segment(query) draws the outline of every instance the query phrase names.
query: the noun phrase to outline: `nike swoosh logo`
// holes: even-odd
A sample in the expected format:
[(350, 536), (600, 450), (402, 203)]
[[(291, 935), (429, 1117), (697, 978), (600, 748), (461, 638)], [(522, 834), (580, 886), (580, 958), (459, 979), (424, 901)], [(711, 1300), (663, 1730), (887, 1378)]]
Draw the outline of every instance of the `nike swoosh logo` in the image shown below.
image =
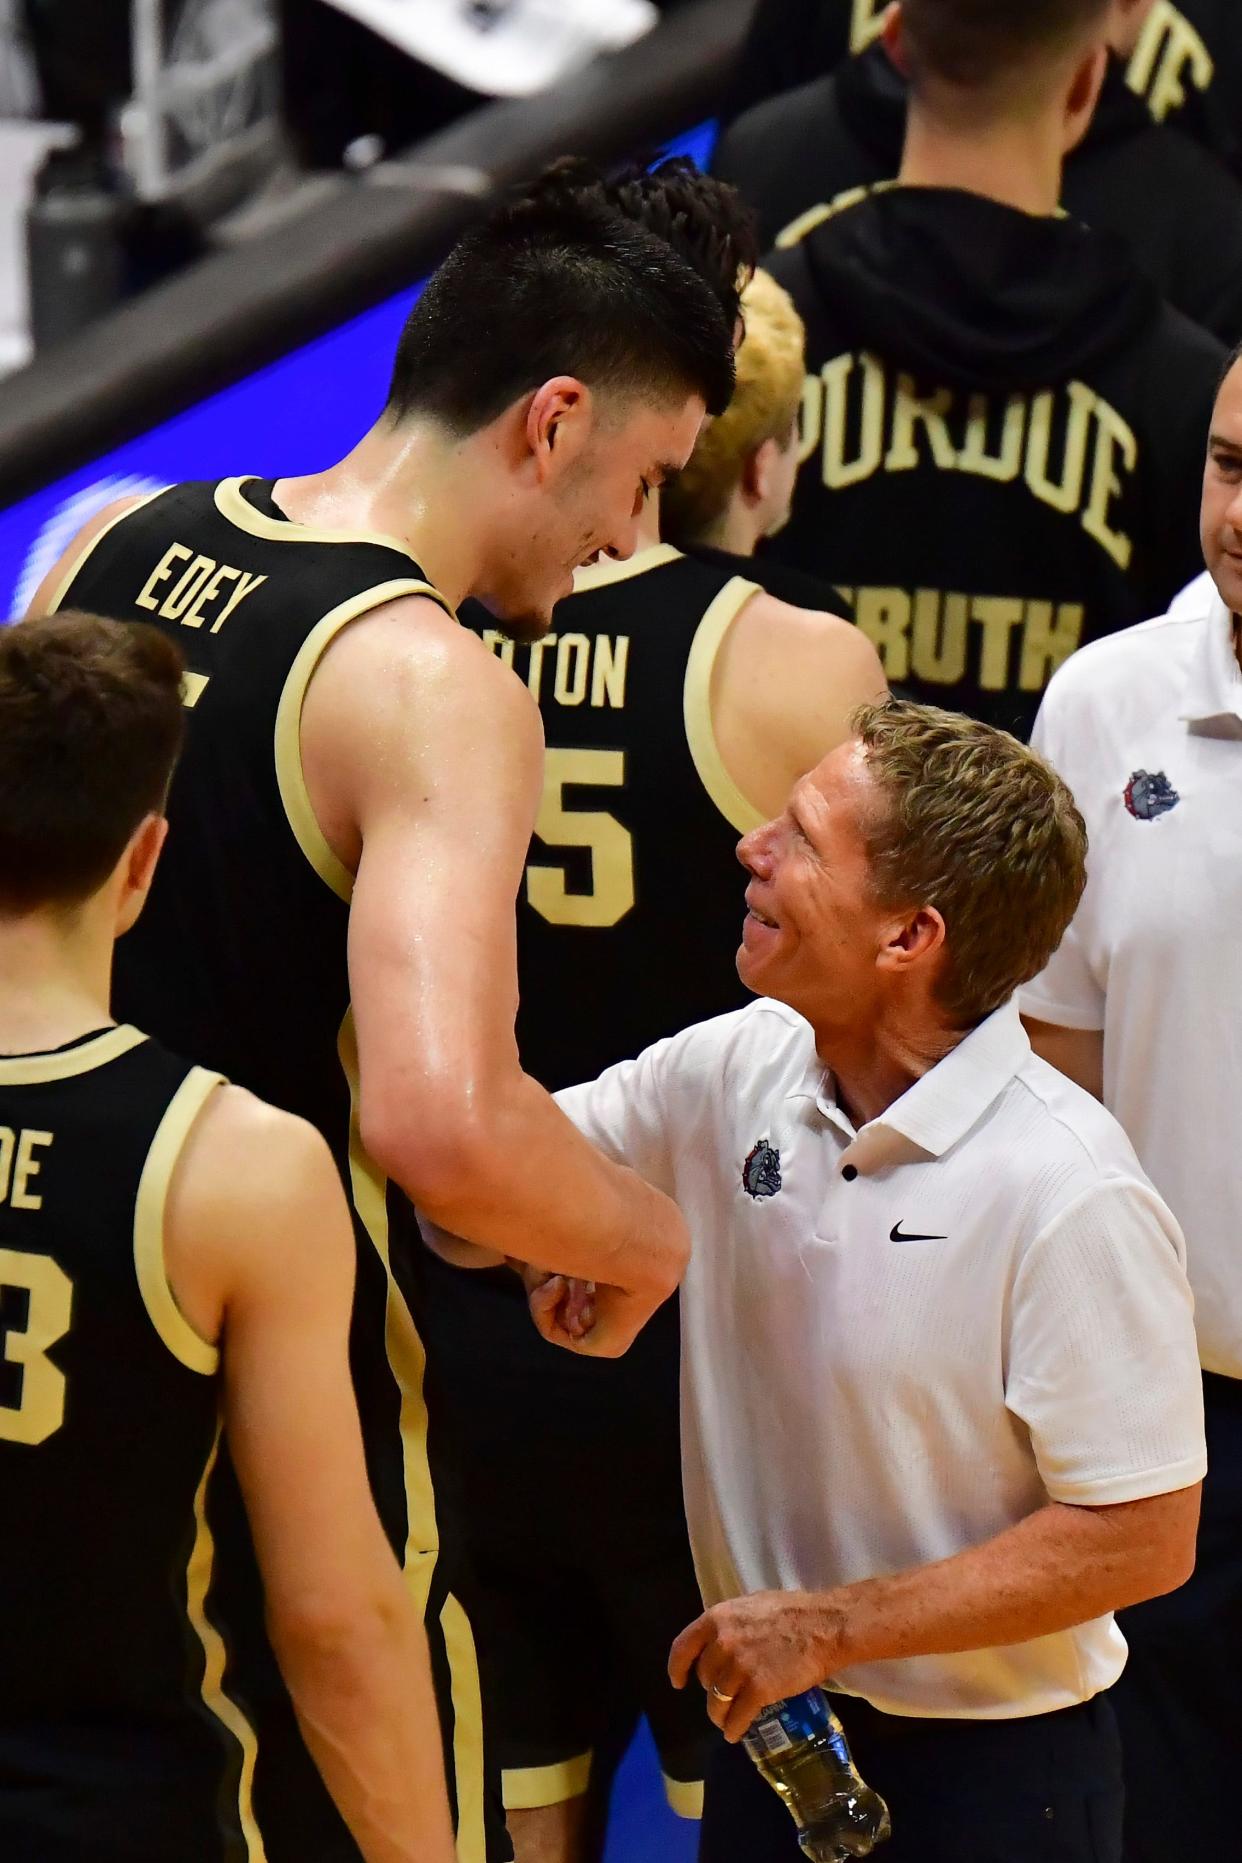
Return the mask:
[(899, 1222), (891, 1228), (889, 1239), (894, 1242), (904, 1242), (948, 1239), (943, 1235), (934, 1235), (910, 1233), (903, 1232)]

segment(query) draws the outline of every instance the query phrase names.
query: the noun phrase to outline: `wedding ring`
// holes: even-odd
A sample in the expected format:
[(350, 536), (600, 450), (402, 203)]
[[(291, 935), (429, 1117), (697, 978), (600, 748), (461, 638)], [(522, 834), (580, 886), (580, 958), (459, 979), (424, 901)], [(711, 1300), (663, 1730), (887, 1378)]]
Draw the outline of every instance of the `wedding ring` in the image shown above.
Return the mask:
[(735, 1695), (727, 1693), (719, 1689), (714, 1683), (709, 1686), (709, 1691), (713, 1697), (723, 1703), (730, 1703), (736, 1699)]

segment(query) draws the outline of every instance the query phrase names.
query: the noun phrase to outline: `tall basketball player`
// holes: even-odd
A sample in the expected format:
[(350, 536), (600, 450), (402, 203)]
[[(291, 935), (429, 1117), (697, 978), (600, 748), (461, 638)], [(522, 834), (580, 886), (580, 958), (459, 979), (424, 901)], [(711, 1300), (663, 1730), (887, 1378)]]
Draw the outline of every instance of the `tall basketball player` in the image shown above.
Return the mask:
[(329, 1151), (312, 1129), (113, 1020), (108, 1003), (114, 941), (140, 914), (164, 838), (163, 804), (182, 729), (180, 656), (156, 631), (70, 614), (0, 632), (0, 1294), (0, 1471), (6, 1527), (0, 1538), (0, 1855), (18, 1863), (227, 1863), (258, 1851), (248, 1797), (254, 1734), (225, 1690), (215, 1612), (216, 1558), (203, 1503), (224, 1425), (255, 1537), (273, 1643), (311, 1751), (367, 1863), (452, 1863), (452, 1837), (426, 1643), (369, 1494), (347, 1351), (354, 1254), (348, 1215)]
[[(122, 618), (146, 618), (185, 643), (191, 666), (189, 743), (170, 800), (174, 844), (143, 924), (117, 971), (123, 1010), (319, 1128), (331, 1143), (355, 1210), (360, 1249), (352, 1360), (376, 1501), (429, 1623), (462, 1863), (508, 1854), (501, 1816), (485, 1834), (484, 1762), (473, 1638), (451, 1579), (453, 1513), (416, 1323), (423, 1258), (407, 1196), (447, 1228), (546, 1269), (591, 1276), (608, 1289), (585, 1351), (619, 1353), (678, 1282), (687, 1244), (677, 1211), (585, 1146), (517, 1060), (514, 901), (542, 788), (542, 738), (536, 706), (521, 682), (454, 619), (455, 605), (472, 592), (518, 634), (538, 635), (582, 562), (633, 551), (646, 495), (689, 456), (705, 412), (723, 409), (733, 386), (732, 332), (711, 291), (664, 243), (605, 209), (537, 195), (502, 210), (463, 241), (423, 292), (401, 340), (387, 410), (345, 461), (308, 477), (179, 486), (106, 517), (78, 541), (36, 600), (48, 608), (70, 600)], [(254, 1576), (223, 1605), (237, 1679), (253, 1705), (259, 1740), (254, 1787), (271, 1863), (356, 1857), (303, 1752), (264, 1634)], [(228, 1470), (211, 1494), (211, 1517), (233, 1545), (243, 1526)]]
[[(805, 375), (801, 322), (784, 292), (759, 273), (739, 300), (745, 327), (731, 407), (709, 426), (675, 487), (647, 499), (635, 556), (583, 569), (541, 641), (514, 647), (473, 603), (462, 614), (524, 679), (541, 707), (547, 742), (544, 792), (518, 915), (519, 1045), (525, 1066), (550, 1088), (568, 1085), (695, 1021), (742, 1005), (732, 941), (745, 879), (734, 854), (739, 832), (779, 810), (796, 777), (845, 736), (852, 708), (884, 690), (877, 653), (866, 637), (841, 619), (775, 598), (751, 552), (787, 511), (797, 463), (795, 428)], [(670, 1803), (681, 1816), (697, 1816), (710, 1727), (701, 1701), (670, 1687), (666, 1656), (683, 1612), (701, 1608), (684, 1521), (678, 1422), (678, 1309), (667, 1302), (621, 1361), (599, 1364), (548, 1351), (533, 1334), (511, 1274), (433, 1264), (425, 1334), (430, 1360), (446, 1386), (440, 1424), (455, 1434), (490, 1693), (487, 1698), (518, 1863), (596, 1863), (615, 1758), (641, 1712), (653, 1729)], [(738, 195), (721, 181), (670, 165), (613, 185), (622, 210), (675, 244), (714, 287), (731, 322), (739, 315), (738, 284), (754, 257)], [(739, 508), (720, 539), (733, 547), (702, 558), (661, 541), (663, 509), (687, 481), (700, 506)], [(591, 1625), (592, 1662), (583, 1665), (578, 1633)]]

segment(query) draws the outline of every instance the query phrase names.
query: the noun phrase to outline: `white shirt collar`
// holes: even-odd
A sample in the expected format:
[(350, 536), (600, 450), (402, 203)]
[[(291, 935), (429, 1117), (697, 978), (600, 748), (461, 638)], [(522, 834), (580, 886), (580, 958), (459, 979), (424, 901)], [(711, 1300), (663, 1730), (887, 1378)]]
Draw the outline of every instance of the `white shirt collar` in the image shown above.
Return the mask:
[(1216, 594), (1202, 624), (1198, 642), (1186, 674), (1178, 716), (1193, 728), (1211, 726), (1225, 719), (1242, 723), (1242, 673), (1234, 650), (1231, 613), (1220, 596)]
[(1030, 1044), (1020, 1021), (1016, 996), (992, 1013), (880, 1115), (856, 1132), (835, 1098), (831, 1073), (819, 1066), (817, 1092), (810, 1082), (799, 1086), (798, 1095), (805, 1096), (809, 1085), (821, 1113), (851, 1141), (838, 1161), (838, 1170), (852, 1165), (859, 1173), (915, 1155), (938, 1157), (958, 1143), (990, 1107), (1029, 1056)]

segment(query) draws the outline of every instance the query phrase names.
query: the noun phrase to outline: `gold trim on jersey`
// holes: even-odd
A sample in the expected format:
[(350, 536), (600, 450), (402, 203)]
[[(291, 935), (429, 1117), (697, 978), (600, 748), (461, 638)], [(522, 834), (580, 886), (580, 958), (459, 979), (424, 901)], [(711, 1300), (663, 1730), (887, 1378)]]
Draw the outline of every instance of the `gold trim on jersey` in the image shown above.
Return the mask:
[(408, 545), (396, 537), (380, 533), (327, 530), (306, 526), (285, 517), (275, 518), (257, 509), (242, 493), (241, 486), (256, 480), (257, 475), (250, 474), (221, 481), (215, 488), (214, 501), (220, 514), (236, 527), (266, 541), (323, 544), (369, 544), (381, 546), (414, 560)]
[(82, 1075), (118, 1058), (149, 1039), (141, 1031), (128, 1025), (119, 1025), (105, 1031), (89, 1040), (69, 1049), (48, 1053), (0, 1057), (0, 1086), (13, 1086), (43, 1084)]
[[(426, 1616), (439, 1546), (435, 1497), (428, 1455), (426, 1410), (423, 1395), (426, 1355), (409, 1310), (393, 1276), (389, 1251), (388, 1182), (362, 1147), (359, 1117), (360, 1094), (357, 1046), (352, 1007), (341, 1024), (337, 1051), (350, 1091), (349, 1163), (352, 1204), (383, 1266), (386, 1278), (385, 1344), (388, 1361), (399, 1388), (407, 1533), (402, 1563), (407, 1587), (421, 1616)], [(484, 1863), (482, 1757), (483, 1745), (481, 1691), (473, 1639), (465, 1612), (450, 1597), (441, 1615), (454, 1709), (454, 1764), (459, 1810), (458, 1863)]]
[(666, 1798), (670, 1808), (679, 1818), (691, 1821), (701, 1820), (703, 1815), (704, 1781), (678, 1781), (663, 1773), (663, 1781)]
[(338, 897), (348, 903), (352, 895), (353, 877), (328, 844), (313, 809), (303, 771), (300, 737), (301, 716), (309, 684), (320, 659), (340, 631), (363, 614), (401, 597), (423, 594), (453, 614), (445, 598), (429, 583), (411, 578), (380, 583), (346, 600), (324, 616), (308, 634), (291, 667), (277, 707), (274, 740), (276, 782), (288, 822), (298, 846), (313, 869)]
[(203, 1339), (180, 1310), (167, 1276), (165, 1252), (165, 1220), (167, 1197), (172, 1175), (191, 1130), (201, 1110), (224, 1077), (201, 1068), (193, 1068), (169, 1103), (152, 1141), (140, 1179), (135, 1208), (133, 1244), (135, 1268), (140, 1292), (153, 1327), (169, 1351), (190, 1370), (207, 1376), (216, 1373), (220, 1362), (217, 1346)]
[(742, 834), (760, 825), (766, 817), (746, 799), (725, 767), (716, 742), (711, 711), (711, 683), (716, 660), (726, 634), (745, 604), (761, 590), (753, 583), (735, 576), (723, 587), (705, 611), (694, 636), (687, 662), (683, 693), (685, 732), (690, 755), (707, 795), (726, 820)]
[(467, 1614), (455, 1596), (449, 1593), (439, 1616), (450, 1673), (450, 1689), (454, 1715), (453, 1748), (457, 1810), (456, 1863), (487, 1863), (482, 1698), (475, 1642)]
[(682, 553), (670, 544), (662, 543), (646, 547), (624, 561), (603, 557), (597, 563), (580, 568), (574, 575), (574, 594), (611, 585), (643, 574), (662, 565), (679, 559)]
[(214, 1540), (206, 1518), (206, 1501), (209, 1484), (217, 1460), (222, 1430), (219, 1425), (194, 1501), (195, 1536), (186, 1571), (187, 1614), (204, 1651), (204, 1669), (200, 1690), (205, 1706), (238, 1742), (240, 1753), (237, 1794), (238, 1819), (245, 1848), (245, 1863), (267, 1863), (265, 1845), (253, 1811), (253, 1783), (258, 1750), (257, 1736), (245, 1714), (225, 1692), (223, 1682), (227, 1652), (221, 1635), (206, 1615), (206, 1603), (214, 1571)]
[(61, 578), (45, 611), (50, 615), (59, 611), (78, 575), (97, 547), (111, 532), (119, 524), (169, 488), (161, 487), (156, 490), (138, 497), (110, 519), (96, 534)]
[(777, 250), (786, 250), (795, 246), (826, 221), (874, 194), (886, 191), (900, 184), (895, 177), (868, 184), (853, 186), (839, 193), (828, 202), (816, 204), (799, 215), (777, 235), (774, 244)]
[(588, 1750), (567, 1760), (544, 1766), (506, 1769), (502, 1776), (503, 1803), (506, 1811), (533, 1810), (561, 1804), (585, 1794), (588, 1789), (593, 1759), (592, 1751)]

